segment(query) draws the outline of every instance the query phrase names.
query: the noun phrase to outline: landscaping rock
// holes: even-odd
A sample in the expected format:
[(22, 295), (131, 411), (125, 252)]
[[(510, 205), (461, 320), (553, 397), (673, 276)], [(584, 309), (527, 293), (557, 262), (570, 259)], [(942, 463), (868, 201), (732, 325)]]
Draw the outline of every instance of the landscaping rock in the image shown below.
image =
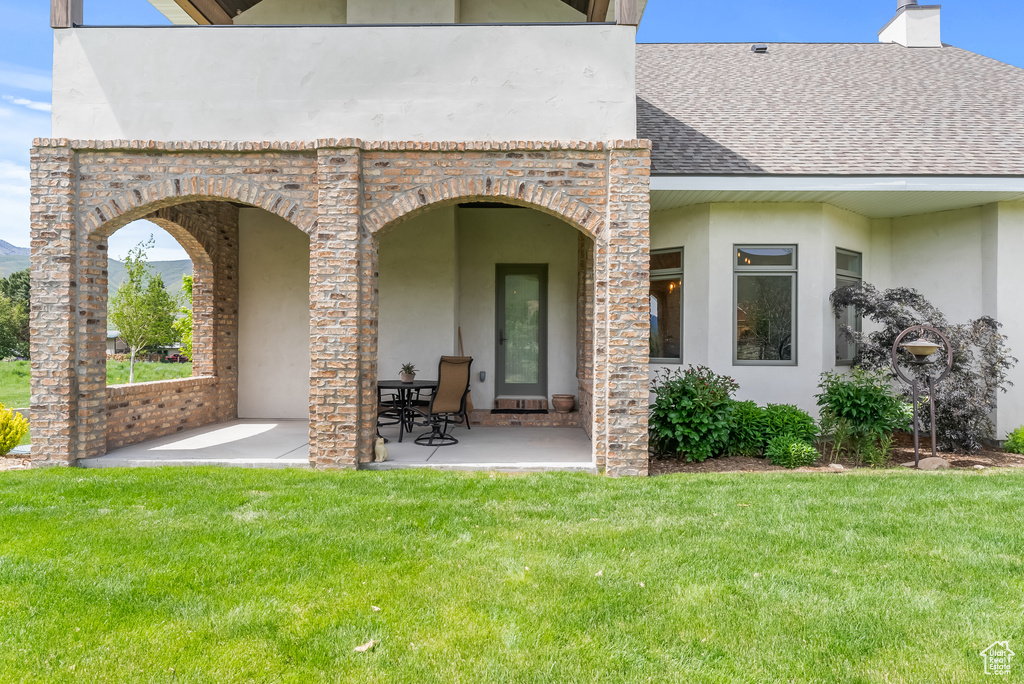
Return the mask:
[(837, 472), (841, 472), (845, 471), (845, 467), (843, 465), (836, 463), (834, 463), (829, 465), (830, 469)]
[[(951, 467), (949, 462), (944, 459), (937, 457), (928, 457), (920, 460), (919, 467), (920, 470), (937, 470), (948, 469)], [(914, 462), (911, 461), (906, 463), (900, 464), (904, 467), (914, 468)]]

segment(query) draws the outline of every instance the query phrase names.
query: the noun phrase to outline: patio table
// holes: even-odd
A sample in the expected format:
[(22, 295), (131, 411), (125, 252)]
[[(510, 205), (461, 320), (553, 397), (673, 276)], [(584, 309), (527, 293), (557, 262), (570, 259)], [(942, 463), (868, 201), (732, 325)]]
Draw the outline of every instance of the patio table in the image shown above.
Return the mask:
[(417, 412), (414, 407), (414, 398), (424, 390), (436, 390), (439, 382), (435, 380), (416, 380), (412, 382), (403, 382), (399, 380), (379, 380), (377, 384), (379, 390), (389, 390), (398, 392), (400, 417), (400, 432), (398, 442), (402, 442), (405, 432), (411, 432)]

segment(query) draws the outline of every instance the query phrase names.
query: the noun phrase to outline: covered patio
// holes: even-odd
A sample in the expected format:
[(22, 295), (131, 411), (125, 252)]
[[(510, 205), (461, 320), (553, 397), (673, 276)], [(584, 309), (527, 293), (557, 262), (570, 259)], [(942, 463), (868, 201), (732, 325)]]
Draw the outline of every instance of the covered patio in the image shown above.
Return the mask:
[[(243, 419), (199, 428), (111, 450), (106, 455), (80, 460), (79, 466), (91, 468), (118, 467), (213, 466), (260, 468), (309, 468), (309, 424), (303, 420), (247, 420)], [(363, 469), (386, 470), (410, 468), (425, 468), (447, 470), (492, 470), (502, 472), (572, 471), (596, 473), (590, 441), (581, 429), (475, 427), (470, 430), (457, 428), (458, 444), (442, 447), (421, 446), (408, 439), (399, 444), (397, 427), (381, 429), (388, 440), (389, 459), (382, 463), (363, 464)]]

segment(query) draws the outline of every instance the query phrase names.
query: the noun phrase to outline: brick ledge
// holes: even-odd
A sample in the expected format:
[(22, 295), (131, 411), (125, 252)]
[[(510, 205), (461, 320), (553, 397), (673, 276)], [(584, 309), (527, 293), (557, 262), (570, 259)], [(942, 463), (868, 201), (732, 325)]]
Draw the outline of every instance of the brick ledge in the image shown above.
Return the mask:
[(161, 393), (166, 390), (171, 390), (178, 392), (193, 388), (217, 385), (217, 376), (196, 376), (193, 377), (153, 381), (140, 383), (113, 385), (107, 387), (107, 400), (146, 394), (154, 394)]

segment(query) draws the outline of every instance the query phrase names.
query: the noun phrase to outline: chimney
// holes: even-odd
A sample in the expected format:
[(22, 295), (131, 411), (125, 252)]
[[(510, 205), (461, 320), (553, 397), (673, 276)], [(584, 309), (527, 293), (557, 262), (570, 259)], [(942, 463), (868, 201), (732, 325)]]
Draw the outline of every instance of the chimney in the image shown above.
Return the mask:
[(922, 48), (942, 47), (941, 36), (940, 5), (919, 5), (917, 0), (897, 0), (897, 14), (878, 34), (880, 43), (896, 43), (905, 47)]

